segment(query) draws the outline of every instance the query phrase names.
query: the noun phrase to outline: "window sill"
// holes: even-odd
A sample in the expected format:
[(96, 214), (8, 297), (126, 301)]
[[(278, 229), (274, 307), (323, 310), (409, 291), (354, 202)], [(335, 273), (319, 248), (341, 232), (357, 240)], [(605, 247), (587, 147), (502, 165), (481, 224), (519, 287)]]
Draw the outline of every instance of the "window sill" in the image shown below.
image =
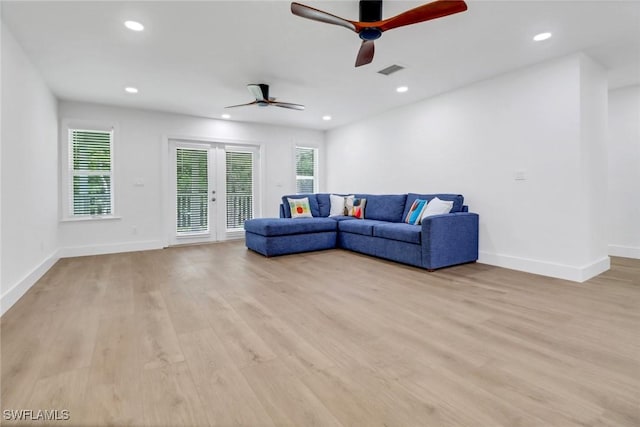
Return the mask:
[(207, 238), (211, 236), (212, 235), (208, 232), (203, 233), (199, 233), (195, 232), (197, 233), (187, 233), (176, 235), (176, 239), (184, 239), (203, 238)]
[(106, 216), (91, 216), (73, 217), (69, 217), (61, 219), (60, 222), (64, 223), (65, 222), (77, 222), (100, 221), (119, 220), (123, 217), (112, 215)]

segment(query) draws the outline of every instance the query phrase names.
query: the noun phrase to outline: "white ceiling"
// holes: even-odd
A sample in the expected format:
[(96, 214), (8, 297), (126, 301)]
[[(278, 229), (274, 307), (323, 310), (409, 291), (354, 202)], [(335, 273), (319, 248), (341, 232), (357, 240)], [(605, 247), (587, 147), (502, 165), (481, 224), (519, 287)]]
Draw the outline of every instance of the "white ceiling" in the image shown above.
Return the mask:
[[(232, 113), (232, 120), (269, 123), (325, 130), (537, 62), (579, 51), (587, 53), (608, 68), (611, 87), (640, 83), (640, 1), (468, 1), (468, 12), (386, 32), (377, 42), (374, 63), (355, 69), (353, 64), (360, 42), (356, 34), (343, 28), (302, 19), (291, 14), (289, 1), (237, 1), (47, 2), (2, 1), (2, 18), (59, 98), (217, 118), (224, 112)], [(306, 111), (252, 107), (224, 110), (224, 106), (253, 101), (245, 85), (249, 83), (268, 83), (277, 100), (305, 104)], [(358, 1), (299, 1), (354, 21), (358, 19)], [(386, 18), (426, 2), (386, 0), (382, 11)], [(387, 78), (375, 72), (394, 63), (407, 68)], [(138, 20), (147, 28), (138, 34), (124, 28), (124, 20)], [(553, 37), (546, 42), (533, 43), (532, 36), (543, 31), (553, 32)], [(136, 86), (140, 91), (136, 96), (124, 93), (124, 86)], [(409, 92), (399, 95), (394, 89), (401, 84), (409, 86)], [(327, 123), (320, 118), (329, 113), (334, 119)]]

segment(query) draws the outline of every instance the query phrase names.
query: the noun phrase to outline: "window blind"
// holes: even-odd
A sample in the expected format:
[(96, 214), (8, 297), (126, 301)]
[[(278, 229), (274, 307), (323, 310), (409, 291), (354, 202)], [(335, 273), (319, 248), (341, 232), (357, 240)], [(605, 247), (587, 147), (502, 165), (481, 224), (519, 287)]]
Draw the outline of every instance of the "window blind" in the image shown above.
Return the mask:
[(178, 235), (204, 233), (209, 232), (208, 173), (208, 149), (196, 149), (176, 148), (177, 204), (177, 217), (176, 229)]
[(69, 192), (69, 216), (94, 216), (111, 215), (113, 211), (112, 162), (113, 131), (105, 131), (69, 129), (70, 158), (69, 163), (70, 167)]
[(226, 151), (226, 221), (227, 229), (235, 229), (242, 228), (246, 220), (253, 218), (254, 190), (253, 180), (254, 168), (254, 157), (252, 152)]
[(316, 164), (317, 160), (316, 157), (317, 149), (313, 148), (296, 147), (296, 190), (298, 194), (303, 193), (312, 193), (316, 191)]

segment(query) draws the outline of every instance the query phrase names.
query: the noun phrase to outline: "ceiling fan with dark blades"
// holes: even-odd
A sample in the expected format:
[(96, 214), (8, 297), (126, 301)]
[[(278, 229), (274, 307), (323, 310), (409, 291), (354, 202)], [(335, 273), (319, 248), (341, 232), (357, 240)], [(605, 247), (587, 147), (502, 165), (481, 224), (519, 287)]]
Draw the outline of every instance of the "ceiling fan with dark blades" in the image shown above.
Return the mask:
[(372, 62), (374, 54), (374, 40), (380, 38), (383, 32), (392, 29), (422, 22), (446, 16), (468, 10), (465, 2), (461, 0), (439, 0), (420, 6), (384, 20), (382, 18), (382, 0), (360, 0), (359, 5), (359, 21), (351, 21), (305, 5), (295, 2), (291, 3), (291, 12), (295, 15), (312, 20), (344, 27), (357, 33), (362, 41), (356, 60), (355, 66), (358, 67)]
[(277, 98), (269, 97), (269, 85), (265, 84), (249, 84), (247, 87), (250, 93), (255, 97), (255, 101), (249, 103), (237, 105), (228, 106), (224, 108), (231, 108), (254, 105), (262, 107), (273, 106), (290, 109), (299, 110), (304, 110), (305, 108), (303, 105), (276, 101)]

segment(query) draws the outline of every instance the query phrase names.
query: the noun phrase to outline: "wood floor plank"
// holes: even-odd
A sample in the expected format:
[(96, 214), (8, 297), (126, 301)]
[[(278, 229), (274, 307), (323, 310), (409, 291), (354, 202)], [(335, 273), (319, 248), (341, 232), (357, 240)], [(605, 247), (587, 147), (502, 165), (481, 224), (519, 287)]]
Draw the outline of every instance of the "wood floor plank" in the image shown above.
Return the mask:
[(97, 384), (88, 384), (81, 413), (82, 417), (78, 425), (83, 426), (141, 426), (145, 424), (142, 397), (143, 386), (137, 379), (133, 379), (129, 382)]
[(146, 369), (143, 373), (143, 397), (145, 424), (151, 427), (165, 426), (169, 427), (178, 426), (207, 426), (208, 422), (200, 396), (196, 388), (186, 363), (181, 362), (150, 369)]
[(90, 365), (95, 345), (100, 315), (99, 311), (89, 308), (83, 308), (70, 311), (66, 318), (57, 331), (55, 336), (54, 345), (48, 349), (47, 354), (46, 361), (42, 369), (41, 376), (55, 375), (69, 370), (73, 370), (87, 367)]
[(140, 294), (143, 302), (137, 310), (137, 325), (141, 343), (139, 347), (140, 363), (144, 369), (155, 369), (165, 365), (184, 361), (184, 357), (180, 348), (178, 340), (172, 322), (161, 294), (158, 290), (150, 292), (144, 292)]
[(252, 364), (259, 364), (277, 357), (269, 348), (267, 344), (253, 331), (218, 292), (212, 291), (207, 293), (206, 298), (201, 302), (205, 308), (210, 317), (210, 324), (212, 328), (221, 339), (227, 351), (238, 367), (242, 367)]
[[(54, 339), (60, 325), (66, 318), (64, 314), (51, 311), (42, 311), (35, 315), (22, 315), (21, 311), (15, 311), (11, 309), (8, 315), (2, 316), (2, 328), (0, 332), (0, 339), (2, 343), (0, 350), (2, 354), (0, 385), (1, 392), (0, 399), (0, 406), (4, 409), (16, 409), (25, 408), (29, 400), (34, 386), (41, 376), (42, 368), (46, 362), (49, 350), (54, 344)], [(20, 316), (14, 318), (9, 317), (15, 313)]]
[(274, 359), (260, 364), (243, 367), (242, 372), (275, 424), (281, 426), (340, 426), (341, 424), (313, 392), (291, 373), (280, 359)]
[[(61, 417), (64, 410), (68, 411), (70, 424), (78, 425), (82, 425), (85, 411), (84, 400), (88, 377), (88, 368), (84, 368), (65, 372), (38, 380), (35, 385), (29, 403), (24, 409), (48, 410), (59, 411)], [(44, 424), (51, 424), (68, 422), (63, 420), (56, 421), (44, 422)]]
[(221, 341), (212, 329), (202, 329), (194, 332), (180, 334), (179, 339), (196, 386), (203, 402), (205, 402), (204, 409), (212, 426), (268, 426), (273, 425), (271, 419), (233, 360), (227, 353)]
[(302, 376), (306, 374), (308, 370), (323, 369), (333, 366), (333, 362), (320, 350), (310, 342), (299, 335), (265, 306), (252, 297), (242, 294), (240, 295), (229, 295), (225, 298), (234, 309), (253, 330), (267, 342), (270, 349), (281, 358), (289, 358), (287, 365)]

